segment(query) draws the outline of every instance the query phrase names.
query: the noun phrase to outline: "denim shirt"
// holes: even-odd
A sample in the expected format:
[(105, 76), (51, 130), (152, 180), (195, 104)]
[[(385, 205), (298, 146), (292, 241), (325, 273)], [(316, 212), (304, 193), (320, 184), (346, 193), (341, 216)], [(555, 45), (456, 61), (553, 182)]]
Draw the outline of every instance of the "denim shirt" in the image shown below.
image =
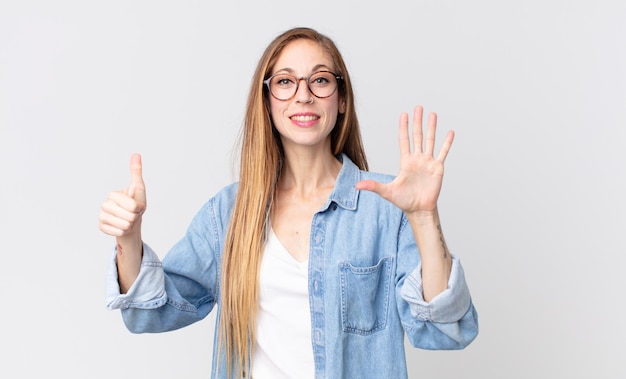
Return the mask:
[[(463, 349), (478, 335), (477, 314), (471, 300), (460, 261), (454, 256), (448, 288), (429, 302), (423, 301), (420, 256), (409, 222), (401, 210), (375, 193), (355, 190), (358, 180), (369, 179), (385, 182), (392, 180), (391, 176), (361, 171), (347, 156), (341, 155), (343, 164), (330, 197), (312, 219), (309, 259), (309, 291), (312, 345), (316, 378), (407, 378), (404, 344), (405, 333), (412, 346), (425, 349)], [(107, 309), (120, 309), (126, 326), (133, 333), (154, 333), (175, 330), (205, 318), (214, 307), (220, 312), (220, 290), (222, 250), (237, 192), (237, 182), (226, 187), (204, 205), (193, 219), (185, 235), (161, 261), (146, 243), (139, 277), (126, 294), (119, 294), (115, 256), (107, 274)], [(215, 325), (212, 377), (221, 378), (227, 377), (223, 356), (218, 356), (217, 339), (219, 325)]]

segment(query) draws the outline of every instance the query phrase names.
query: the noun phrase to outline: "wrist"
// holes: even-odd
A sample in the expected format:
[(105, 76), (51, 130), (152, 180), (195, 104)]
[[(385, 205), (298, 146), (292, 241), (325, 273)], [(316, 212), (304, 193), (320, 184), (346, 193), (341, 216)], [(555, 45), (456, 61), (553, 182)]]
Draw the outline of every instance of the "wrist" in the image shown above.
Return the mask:
[(121, 254), (123, 252), (137, 252), (137, 251), (141, 252), (143, 249), (143, 243), (140, 235), (128, 235), (124, 236), (116, 237), (116, 243), (118, 251), (118, 254)]
[(437, 209), (436, 208), (432, 211), (423, 211), (405, 212), (406, 217), (412, 225), (439, 225), (440, 221)]

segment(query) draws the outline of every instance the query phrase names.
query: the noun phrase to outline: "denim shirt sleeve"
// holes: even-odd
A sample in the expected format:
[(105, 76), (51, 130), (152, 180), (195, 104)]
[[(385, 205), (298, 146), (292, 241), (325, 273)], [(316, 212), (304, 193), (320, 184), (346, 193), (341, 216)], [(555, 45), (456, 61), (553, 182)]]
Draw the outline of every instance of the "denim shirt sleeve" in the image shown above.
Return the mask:
[(465, 281), (463, 269), (458, 258), (452, 257), (452, 263), (451, 274), (448, 284), (448, 288), (439, 294), (428, 303), (423, 298), (423, 290), (421, 272), (421, 264), (406, 278), (401, 290), (401, 295), (404, 300), (408, 302), (413, 316), (422, 321), (431, 321), (441, 323), (452, 323), (460, 320), (467, 311), (470, 304), (470, 297), (469, 290)]
[(106, 276), (106, 297), (107, 309), (111, 310), (118, 309), (126, 309), (130, 307), (134, 307), (147, 309), (158, 307), (164, 304), (167, 298), (164, 286), (164, 274), (161, 262), (156, 254), (145, 242), (143, 245), (143, 256), (139, 275), (129, 290), (126, 294), (121, 294), (119, 286), (117, 267), (117, 256), (115, 251)]
[[(419, 252), (415, 243), (410, 226), (406, 222), (400, 236), (400, 249), (397, 269), (400, 276), (398, 283), (399, 303), (399, 309), (409, 340), (414, 346), (429, 349), (462, 349), (471, 343), (478, 334), (478, 323), (476, 310), (473, 305), (460, 260), (453, 256), (448, 288), (439, 294), (428, 303), (424, 299)], [(406, 255), (414, 257), (407, 259)], [(417, 265), (413, 264), (417, 258)], [(410, 269), (410, 263), (414, 268)]]

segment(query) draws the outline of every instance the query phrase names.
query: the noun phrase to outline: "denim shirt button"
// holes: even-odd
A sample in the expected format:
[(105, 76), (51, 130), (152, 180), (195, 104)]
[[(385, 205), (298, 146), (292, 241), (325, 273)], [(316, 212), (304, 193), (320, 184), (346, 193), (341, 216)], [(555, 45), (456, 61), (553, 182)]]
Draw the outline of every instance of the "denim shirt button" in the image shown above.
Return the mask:
[(321, 332), (320, 330), (316, 330), (315, 335), (316, 344), (317, 342), (318, 344), (321, 340)]
[(314, 280), (313, 287), (314, 285), (314, 290), (317, 291), (318, 291), (319, 287), (319, 283), (318, 280)]

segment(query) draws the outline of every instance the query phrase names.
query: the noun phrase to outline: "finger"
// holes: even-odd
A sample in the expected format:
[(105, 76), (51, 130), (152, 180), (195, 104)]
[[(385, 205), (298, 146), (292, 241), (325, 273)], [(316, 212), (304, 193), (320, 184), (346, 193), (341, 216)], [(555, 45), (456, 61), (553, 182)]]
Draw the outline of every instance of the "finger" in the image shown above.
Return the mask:
[(122, 219), (116, 217), (104, 211), (101, 211), (99, 219), (99, 226), (102, 231), (108, 234), (119, 236), (132, 228), (132, 223)]
[(135, 200), (121, 193), (116, 193), (110, 195), (102, 205), (101, 210), (116, 217), (129, 221), (133, 221), (137, 216), (137, 215), (142, 213), (143, 209)]
[(455, 136), (454, 130), (453, 132), (452, 130), (448, 132), (438, 155), (437, 160), (444, 162), (448, 154)]
[(387, 185), (373, 180), (363, 180), (358, 182), (357, 182), (355, 186), (357, 190), (363, 190), (370, 191), (376, 193), (385, 199), (387, 195)]
[(131, 186), (136, 189), (140, 188), (144, 188), (144, 184), (142, 174), (142, 162), (141, 155), (137, 154), (132, 154), (130, 163), (131, 181)]
[(414, 152), (420, 154), (422, 153), (423, 135), (422, 128), (423, 106), (415, 106), (413, 114), (413, 136)]
[(99, 229), (106, 234), (109, 235), (116, 237), (119, 237), (123, 235), (123, 231), (111, 226), (112, 225), (105, 224), (101, 222), (99, 225)]
[(426, 134), (425, 147), (424, 153), (428, 156), (433, 156), (435, 143), (435, 139), (437, 122), (437, 114), (432, 111), (429, 115), (427, 130)]
[(131, 181), (130, 185), (127, 190), (127, 195), (133, 198), (137, 201), (141, 203), (145, 203), (145, 186), (142, 175), (142, 162), (141, 155), (137, 154), (133, 154), (131, 157), (130, 166), (131, 177)]
[(399, 126), (399, 145), (401, 157), (402, 156), (410, 153), (411, 149), (408, 128), (408, 114), (404, 112), (400, 115)]

